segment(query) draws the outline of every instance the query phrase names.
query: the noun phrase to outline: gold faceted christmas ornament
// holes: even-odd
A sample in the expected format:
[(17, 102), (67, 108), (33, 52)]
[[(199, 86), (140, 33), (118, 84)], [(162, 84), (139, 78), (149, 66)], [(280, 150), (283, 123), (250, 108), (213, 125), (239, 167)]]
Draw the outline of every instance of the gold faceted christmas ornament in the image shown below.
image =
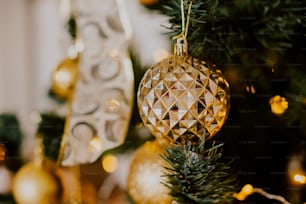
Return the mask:
[(127, 184), (128, 186), (128, 192), (131, 196), (133, 200), (136, 204), (171, 204), (171, 198), (169, 194), (168, 189), (163, 183), (163, 179), (166, 177), (162, 177), (163, 173), (163, 166), (165, 163), (162, 159), (160, 155), (163, 151), (163, 149), (157, 141), (152, 142), (147, 142), (137, 150), (131, 164), (129, 171)]
[(66, 58), (60, 63), (54, 71), (52, 77), (52, 86), (51, 88), (54, 93), (60, 97), (67, 98), (72, 94), (72, 92), (77, 80), (78, 70), (78, 58), (73, 59), (69, 58)]
[(269, 100), (269, 101), (271, 108), (272, 113), (274, 113), (276, 115), (282, 115), (288, 108), (288, 101), (286, 100), (287, 99), (278, 95), (277, 95), (273, 97)]
[(163, 60), (152, 67), (145, 73), (140, 83), (138, 91), (138, 107), (142, 121), (149, 130), (158, 138), (167, 138), (171, 140), (176, 140), (184, 135), (190, 139), (201, 138), (205, 132), (205, 140), (214, 136), (222, 127), (228, 115), (230, 103), (229, 86), (222, 74), (215, 66), (187, 55), (187, 45), (178, 43), (175, 47), (175, 54)]
[(15, 199), (18, 204), (44, 204), (57, 203), (58, 194), (59, 188), (58, 184), (56, 181), (54, 176), (39, 165), (35, 163), (28, 163), (20, 169), (17, 173), (14, 178), (12, 191)]

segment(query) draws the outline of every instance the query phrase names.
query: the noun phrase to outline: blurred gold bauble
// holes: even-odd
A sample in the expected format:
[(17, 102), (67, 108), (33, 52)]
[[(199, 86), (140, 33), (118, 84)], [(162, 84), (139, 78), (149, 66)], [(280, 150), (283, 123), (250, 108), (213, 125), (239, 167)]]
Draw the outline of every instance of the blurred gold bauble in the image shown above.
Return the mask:
[(163, 169), (162, 165), (166, 165), (165, 164), (160, 155), (164, 149), (156, 142), (147, 142), (137, 150), (131, 164), (129, 171), (127, 184), (128, 186), (128, 191), (135, 203), (140, 204), (171, 204), (171, 198), (168, 194), (169, 190), (162, 182), (164, 177), (162, 177), (163, 173)]
[(269, 100), (269, 101), (271, 108), (272, 113), (274, 113), (276, 115), (282, 115), (288, 108), (288, 101), (286, 100), (287, 99), (278, 95), (277, 95), (273, 97)]
[(15, 199), (18, 204), (52, 204), (56, 203), (58, 194), (59, 188), (58, 184), (53, 175), (41, 167), (41, 166), (34, 163), (28, 163), (20, 169), (17, 173), (14, 178), (12, 191)]
[(229, 89), (229, 85), (223, 76), (220, 70), (216, 69), (216, 67), (205, 62), (192, 57), (186, 54), (181, 56), (173, 55), (163, 60), (155, 65), (146, 72), (140, 83), (138, 91), (138, 107), (142, 121), (145, 125), (158, 139), (163, 138), (167, 138), (171, 140), (176, 140), (183, 136), (190, 140), (202, 138), (204, 132), (206, 140), (214, 136), (222, 127), (228, 115), (230, 103)]
[(52, 92), (53, 92), (60, 97), (67, 98), (71, 95), (74, 87), (76, 83), (78, 71), (78, 58), (74, 59), (68, 58), (62, 61), (54, 71), (52, 75), (52, 88), (51, 86)]

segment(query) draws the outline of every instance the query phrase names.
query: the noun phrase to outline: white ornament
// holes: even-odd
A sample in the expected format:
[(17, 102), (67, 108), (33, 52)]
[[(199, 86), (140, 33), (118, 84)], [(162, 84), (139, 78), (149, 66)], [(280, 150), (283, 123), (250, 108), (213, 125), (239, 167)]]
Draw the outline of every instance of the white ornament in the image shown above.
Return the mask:
[(7, 194), (11, 192), (12, 186), (13, 175), (12, 174), (5, 166), (0, 166), (0, 194)]
[(97, 160), (101, 155), (105, 151), (118, 146), (123, 143), (127, 132), (132, 110), (134, 87), (134, 78), (131, 60), (128, 52), (129, 50), (131, 35), (131, 28), (127, 16), (126, 8), (123, 0), (89, 0), (85, 1), (81, 0), (76, 0), (72, 8), (78, 15), (76, 20), (80, 38), (84, 44), (84, 49), (81, 53), (79, 68), (79, 78), (77, 82), (71, 106), (71, 117), (67, 120), (65, 125), (66, 130), (62, 142), (62, 146), (60, 154), (60, 163), (64, 166), (72, 166), (83, 163), (91, 163)]

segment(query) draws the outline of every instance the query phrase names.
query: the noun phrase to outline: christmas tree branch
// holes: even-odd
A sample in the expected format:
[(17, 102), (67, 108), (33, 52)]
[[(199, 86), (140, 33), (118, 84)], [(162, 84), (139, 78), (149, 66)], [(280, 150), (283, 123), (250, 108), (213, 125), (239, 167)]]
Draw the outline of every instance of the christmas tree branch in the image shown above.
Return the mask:
[(165, 152), (162, 156), (166, 163), (165, 167), (165, 176), (168, 180), (165, 184), (170, 190), (170, 194), (177, 203), (216, 203), (220, 204), (225, 203), (231, 203), (233, 198), (232, 196), (234, 188), (234, 177), (228, 173), (229, 168), (229, 164), (225, 164), (219, 161), (221, 157), (221, 153), (217, 150), (223, 145), (213, 146), (207, 150), (204, 146), (204, 142), (197, 143), (195, 144), (190, 142), (174, 144), (166, 148)]
[[(216, 61), (230, 60), (232, 56), (236, 55), (240, 53), (240, 48), (244, 48), (254, 44), (254, 48), (260, 49), (271, 48), (276, 48), (281, 49), (293, 47), (292, 36), (296, 34), (296, 28), (303, 26), (306, 8), (306, 2), (297, 2), (289, 0), (284, 2), (276, 0), (272, 2), (264, 1), (232, 1), (220, 2), (216, 0), (209, 0), (203, 1), (195, 0), (192, 5), (190, 19), (190, 27), (188, 41), (190, 45), (190, 53), (197, 57), (202, 57)], [(169, 16), (171, 35), (177, 35), (182, 29), (181, 21), (182, 17), (180, 6), (180, 0), (169, 0), (163, 4), (161, 9), (165, 14)], [(189, 0), (184, 0), (185, 8), (185, 13), (190, 2)], [(211, 48), (216, 51), (212, 52)]]
[(56, 161), (58, 157), (61, 142), (64, 129), (64, 125), (65, 121), (63, 117), (58, 116), (54, 114), (43, 113), (42, 115), (41, 113), (41, 120), (39, 124), (38, 123), (37, 134), (40, 138), (41, 137), (43, 142), (45, 155), (44, 156), (49, 159)]
[[(267, 93), (275, 93), (286, 96), (290, 107), (285, 115), (287, 124), (289, 126), (299, 121), (302, 125), (306, 123), (306, 116), (299, 114), (304, 110), (306, 97), (304, 77), (306, 73), (305, 65), (306, 21), (306, 0), (300, 1), (288, 0), (284, 1), (276, 0), (269, 1), (237, 0), (220, 1), (216, 0), (193, 0), (190, 15), (189, 33), (187, 37), (190, 55), (207, 61), (211, 61), (216, 64), (218, 68), (222, 70), (226, 77), (234, 77), (230, 74), (236, 73), (235, 78), (229, 78), (229, 83), (233, 82), (238, 85), (233, 92), (238, 92), (242, 91), (237, 89), (238, 86), (250, 85), (254, 86), (254, 97), (258, 96), (267, 95)], [(172, 36), (180, 33), (182, 28), (181, 21), (182, 16), (180, 6), (180, 0), (168, 0), (162, 2), (159, 6), (161, 11), (168, 16), (170, 25), (168, 34)], [(184, 0), (184, 12), (187, 13), (190, 0)], [(236, 79), (240, 79), (239, 83)]]

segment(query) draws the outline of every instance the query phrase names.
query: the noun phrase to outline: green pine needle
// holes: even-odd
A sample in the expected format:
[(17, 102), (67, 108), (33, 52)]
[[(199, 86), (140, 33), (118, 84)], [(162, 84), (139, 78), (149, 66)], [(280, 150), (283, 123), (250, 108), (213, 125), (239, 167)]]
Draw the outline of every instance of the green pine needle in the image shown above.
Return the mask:
[[(301, 110), (305, 109), (305, 102), (306, 97), (305, 88), (305, 80), (301, 79), (306, 73), (305, 47), (306, 41), (306, 1), (284, 0), (259, 1), (257, 0), (226, 0), (222, 1), (214, 0), (193, 0), (189, 29), (187, 39), (189, 48), (189, 52), (192, 56), (206, 61), (210, 61), (220, 69), (234, 86), (231, 87), (231, 92), (240, 93), (244, 85), (253, 85), (256, 90), (255, 97), (261, 94), (269, 97), (277, 94), (286, 96), (289, 101), (288, 117), (289, 125), (299, 121), (301, 125), (306, 124), (305, 114), (301, 114)], [(171, 37), (181, 32), (182, 23), (181, 18), (180, 0), (166, 0), (161, 2), (159, 8), (165, 15), (169, 16), (169, 27)], [(190, 0), (183, 0), (185, 3), (185, 16), (187, 13), (187, 8)], [(277, 82), (280, 78), (284, 83)], [(273, 60), (272, 64), (268, 63)], [(287, 85), (284, 81), (288, 81)]]
[[(286, 49), (292, 47), (295, 33), (297, 28), (302, 27), (304, 23), (306, 8), (306, 1), (297, 2), (292, 0), (280, 1), (281, 0), (268, 1), (240, 0), (233, 1), (203, 0), (193, 0), (192, 9), (190, 16), (190, 26), (187, 38), (189, 45), (189, 49), (191, 54), (196, 57), (209, 59), (215, 62), (221, 62), (226, 63), (230, 61), (233, 56), (240, 54), (242, 48), (249, 48), (250, 46), (259, 50), (264, 49), (273, 48)], [(176, 35), (181, 32), (181, 13), (180, 4), (181, 0), (167, 0), (161, 6), (161, 11), (168, 16), (170, 24), (169, 28), (171, 36)], [(185, 15), (187, 15), (187, 8), (190, 0), (183, 0), (185, 5)]]
[(60, 149), (60, 145), (62, 140), (62, 136), (64, 132), (65, 119), (64, 118), (54, 114), (44, 113), (42, 114), (41, 115), (41, 121), (38, 126), (37, 133), (38, 136), (42, 137), (44, 148), (45, 157), (52, 160), (56, 161), (58, 158), (59, 151)]
[(204, 143), (196, 144), (192, 144), (191, 142), (187, 142), (187, 144), (179, 143), (167, 147), (165, 152), (162, 156), (166, 163), (165, 167), (165, 177), (167, 177), (167, 181), (165, 184), (170, 190), (170, 194), (176, 202), (183, 204), (199, 204), (216, 203), (220, 204), (227, 203), (232, 203), (233, 199), (232, 195), (235, 188), (235, 178), (228, 173), (229, 168), (229, 164), (225, 164), (219, 161), (221, 157), (221, 153), (217, 149), (222, 145), (212, 147), (208, 149), (204, 149)]

